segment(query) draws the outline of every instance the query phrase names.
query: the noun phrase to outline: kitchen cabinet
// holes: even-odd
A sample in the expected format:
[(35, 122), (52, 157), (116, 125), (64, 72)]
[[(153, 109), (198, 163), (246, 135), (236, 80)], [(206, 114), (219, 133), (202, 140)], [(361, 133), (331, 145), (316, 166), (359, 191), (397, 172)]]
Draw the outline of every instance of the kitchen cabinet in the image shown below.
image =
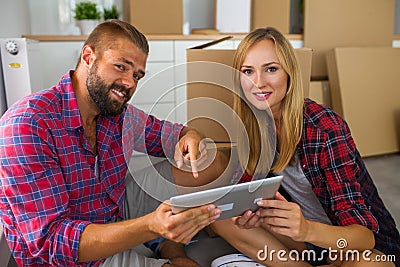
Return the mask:
[[(148, 62), (147, 65), (145, 77), (141, 79), (135, 93), (131, 99), (131, 103), (147, 112), (152, 113), (151, 109), (159, 110), (158, 107), (162, 103), (162, 107), (169, 103), (172, 108), (175, 104), (174, 79), (173, 61), (169, 62)], [(164, 112), (166, 113), (157, 114), (163, 119), (167, 116), (169, 112)], [(169, 118), (175, 121), (175, 115), (173, 115)], [(165, 110), (163, 107), (161, 110)]]
[(175, 105), (175, 94), (173, 90), (175, 82), (174, 77), (174, 52), (173, 41), (169, 40), (158, 40), (156, 41), (149, 41), (149, 54), (146, 67), (145, 77), (142, 78), (139, 83), (136, 91), (131, 100), (132, 104), (141, 109), (162, 119), (168, 119), (172, 121), (176, 121), (176, 115), (172, 111)]

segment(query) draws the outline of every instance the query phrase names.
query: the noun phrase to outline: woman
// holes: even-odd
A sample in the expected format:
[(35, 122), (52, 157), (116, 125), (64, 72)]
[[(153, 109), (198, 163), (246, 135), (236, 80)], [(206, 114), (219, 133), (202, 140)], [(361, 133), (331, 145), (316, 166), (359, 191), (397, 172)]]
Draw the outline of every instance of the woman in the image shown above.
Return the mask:
[[(275, 159), (270, 171), (284, 176), (282, 187), (289, 201), (278, 192), (275, 200), (264, 200), (259, 202), (260, 209), (255, 213), (248, 211), (242, 216), (230, 220), (218, 221), (212, 224), (213, 230), (241, 252), (259, 262), (269, 266), (303, 266), (329, 264), (341, 266), (374, 266), (378, 263), (366, 261), (383, 259), (382, 254), (400, 256), (400, 238), (393, 219), (385, 207), (355, 145), (346, 122), (335, 112), (308, 99), (303, 99), (303, 94), (300, 71), (293, 49), (287, 39), (274, 28), (261, 28), (250, 33), (241, 41), (234, 58), (234, 66), (240, 73), (239, 97), (236, 97), (235, 110), (244, 123), (249, 137), (250, 155), (241, 155), (242, 151), (249, 151), (238, 143), (239, 159), (248, 157), (247, 161), (241, 160), (240, 164), (245, 172), (241, 179), (243, 183), (264, 172), (265, 166), (258, 160), (265, 157), (265, 152), (260, 147), (260, 132), (255, 116), (251, 116), (251, 107), (271, 112), (274, 119), (277, 137)], [(360, 259), (352, 260), (348, 255), (359, 250)], [(306, 251), (311, 257), (293, 257)], [(394, 266), (390, 261), (378, 266)], [(369, 250), (373, 253), (365, 256), (361, 252)], [(278, 251), (282, 251), (278, 258)]]

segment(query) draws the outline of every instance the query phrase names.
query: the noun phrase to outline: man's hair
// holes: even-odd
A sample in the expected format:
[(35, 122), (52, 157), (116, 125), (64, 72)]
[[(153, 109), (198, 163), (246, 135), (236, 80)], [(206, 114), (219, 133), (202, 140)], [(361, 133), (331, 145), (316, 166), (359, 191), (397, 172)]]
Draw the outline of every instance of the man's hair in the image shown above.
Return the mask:
[(121, 39), (125, 39), (133, 43), (147, 55), (148, 55), (149, 51), (149, 47), (148, 42), (145, 36), (137, 29), (132, 25), (126, 22), (119, 20), (113, 19), (115, 20), (108, 20), (96, 26), (96, 27), (90, 34), (84, 44), (84, 46), (87, 45), (91, 47), (101, 56), (103, 52), (111, 48), (115, 47), (116, 41)]

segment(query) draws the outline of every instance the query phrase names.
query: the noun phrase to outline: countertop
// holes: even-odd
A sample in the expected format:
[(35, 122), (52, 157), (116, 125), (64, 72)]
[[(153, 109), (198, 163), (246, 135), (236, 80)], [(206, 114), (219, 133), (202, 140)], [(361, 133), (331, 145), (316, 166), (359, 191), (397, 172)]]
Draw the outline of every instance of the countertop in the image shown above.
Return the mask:
[[(233, 36), (233, 40), (239, 40), (243, 38), (246, 34), (214, 34), (210, 35), (206, 34), (192, 34), (188, 35), (170, 34), (147, 34), (146, 36), (148, 40), (214, 40), (219, 39), (226, 36)], [(23, 35), (22, 37), (39, 41), (44, 42), (54, 42), (77, 41), (85, 41), (87, 37), (86, 35)], [(303, 34), (285, 34), (286, 38), (290, 40), (303, 40)], [(393, 40), (395, 41), (400, 40), (400, 35), (393, 35)]]
[[(210, 40), (219, 39), (226, 36), (233, 36), (232, 40), (233, 39), (241, 40), (246, 34), (219, 34), (215, 35), (197, 34), (184, 35), (174, 34), (148, 34), (146, 36), (148, 40)], [(61, 41), (59, 42), (72, 41), (85, 41), (87, 37), (86, 35), (23, 35), (22, 37), (39, 41), (44, 42), (56, 42)], [(289, 34), (285, 36), (290, 40), (302, 40), (303, 36), (300, 34)]]

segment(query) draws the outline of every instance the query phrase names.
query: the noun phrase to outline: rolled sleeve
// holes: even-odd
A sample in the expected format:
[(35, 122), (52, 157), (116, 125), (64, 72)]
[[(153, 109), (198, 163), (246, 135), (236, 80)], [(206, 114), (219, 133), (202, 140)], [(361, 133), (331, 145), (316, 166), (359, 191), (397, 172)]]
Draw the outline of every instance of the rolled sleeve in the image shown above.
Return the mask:
[(362, 225), (373, 231), (378, 231), (378, 225), (377, 221), (365, 203), (357, 177), (362, 175), (362, 171), (359, 167), (356, 161), (357, 153), (354, 142), (346, 124), (334, 126), (326, 135), (325, 146), (321, 156), (322, 168), (325, 174), (328, 191), (330, 195), (331, 210), (335, 214), (336, 220), (335, 224), (344, 226), (354, 224)]
[(68, 220), (63, 220), (55, 234), (52, 238), (53, 240), (49, 242), (53, 247), (49, 249), (50, 255), (49, 263), (56, 266), (69, 266), (78, 265), (77, 259), (78, 259), (79, 240), (84, 229), (89, 223), (84, 221), (80, 222)]

